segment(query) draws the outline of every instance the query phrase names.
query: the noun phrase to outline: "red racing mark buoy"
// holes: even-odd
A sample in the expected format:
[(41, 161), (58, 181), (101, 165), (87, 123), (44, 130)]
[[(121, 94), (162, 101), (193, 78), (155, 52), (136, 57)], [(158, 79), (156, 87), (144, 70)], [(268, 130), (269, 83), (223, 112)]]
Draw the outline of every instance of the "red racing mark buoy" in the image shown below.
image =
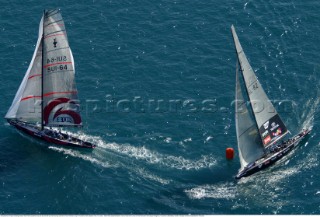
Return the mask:
[(234, 149), (232, 148), (227, 148), (226, 151), (226, 157), (228, 160), (232, 160), (234, 157)]

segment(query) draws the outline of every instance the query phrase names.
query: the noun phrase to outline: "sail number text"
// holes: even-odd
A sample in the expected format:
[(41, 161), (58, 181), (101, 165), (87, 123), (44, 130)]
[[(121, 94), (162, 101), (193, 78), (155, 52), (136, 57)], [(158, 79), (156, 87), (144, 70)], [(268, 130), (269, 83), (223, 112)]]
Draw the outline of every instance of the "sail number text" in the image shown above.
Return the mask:
[[(63, 64), (68, 61), (68, 60), (67, 56), (57, 56), (55, 57), (47, 58), (47, 65), (48, 63), (47, 71), (50, 72), (60, 71), (64, 70), (68, 70), (68, 68), (67, 64)], [(62, 64), (59, 64), (60, 63)]]
[(47, 60), (47, 64), (51, 64), (57, 62), (62, 62), (63, 60), (63, 62), (67, 61), (67, 56), (58, 56), (56, 57), (48, 58)]
[(68, 66), (66, 65), (56, 65), (54, 66), (49, 66), (47, 69), (48, 72), (52, 72), (60, 70), (60, 71), (64, 70), (68, 70)]
[(253, 85), (249, 87), (248, 89), (248, 93), (250, 96), (253, 92), (254, 91), (258, 89), (259, 87), (258, 88), (258, 83), (256, 82), (252, 84)]

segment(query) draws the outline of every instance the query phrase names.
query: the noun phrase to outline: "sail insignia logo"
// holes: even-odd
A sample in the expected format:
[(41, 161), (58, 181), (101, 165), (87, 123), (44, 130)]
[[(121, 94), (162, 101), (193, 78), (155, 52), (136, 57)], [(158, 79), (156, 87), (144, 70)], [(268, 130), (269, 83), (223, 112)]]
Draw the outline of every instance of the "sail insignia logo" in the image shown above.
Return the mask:
[(269, 121), (268, 121), (262, 125), (265, 127), (263, 128), (268, 129), (269, 123)]
[(266, 132), (262, 133), (262, 136), (263, 138), (267, 136), (268, 135), (268, 131), (264, 131)]
[(264, 144), (270, 143), (269, 142), (271, 141), (271, 136), (269, 135), (263, 140)]
[(44, 121), (46, 125), (50, 122), (64, 123), (69, 122), (67, 123), (80, 124), (82, 123), (79, 113), (68, 107), (77, 107), (77, 103), (67, 98), (57, 98), (48, 103), (48, 104), (44, 109)]
[(282, 131), (281, 128), (278, 128), (275, 133), (274, 131), (272, 134), (274, 137), (281, 135)]
[(272, 129), (271, 127), (271, 131), (273, 131), (280, 126), (278, 125), (280, 124), (276, 124), (274, 121), (271, 125)]
[(56, 38), (54, 38), (53, 41), (54, 48), (56, 48), (56, 46), (58, 43), (56, 40)]

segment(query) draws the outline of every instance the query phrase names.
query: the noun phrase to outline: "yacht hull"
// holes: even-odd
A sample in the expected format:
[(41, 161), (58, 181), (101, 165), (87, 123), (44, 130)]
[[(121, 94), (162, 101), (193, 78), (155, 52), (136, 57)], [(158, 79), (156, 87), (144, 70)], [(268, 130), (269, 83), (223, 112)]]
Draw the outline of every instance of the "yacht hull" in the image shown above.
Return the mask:
[(288, 144), (280, 150), (269, 156), (258, 160), (246, 168), (245, 168), (238, 173), (235, 178), (238, 179), (249, 176), (272, 165), (279, 160), (288, 154), (296, 147), (297, 147), (300, 142), (310, 133), (311, 129), (310, 129), (303, 131), (293, 137), (292, 139), (288, 140)]
[(91, 143), (72, 136), (70, 136), (64, 133), (59, 132), (59, 133), (53, 130), (49, 129), (42, 130), (39, 128), (33, 125), (18, 121), (14, 120), (7, 120), (9, 124), (13, 126), (20, 131), (31, 136), (42, 140), (52, 144), (64, 146), (78, 147), (81, 148), (93, 148), (96, 146), (95, 145)]

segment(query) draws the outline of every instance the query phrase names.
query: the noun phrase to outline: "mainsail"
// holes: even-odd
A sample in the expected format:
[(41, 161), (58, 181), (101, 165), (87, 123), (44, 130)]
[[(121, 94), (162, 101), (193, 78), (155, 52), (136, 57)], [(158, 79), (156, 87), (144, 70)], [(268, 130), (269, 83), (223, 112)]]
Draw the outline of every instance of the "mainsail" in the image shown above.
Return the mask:
[(71, 125), (80, 126), (82, 123), (80, 112), (78, 97), (75, 81), (75, 75), (73, 59), (70, 47), (68, 41), (65, 26), (61, 14), (58, 10), (53, 10), (49, 11), (46, 11), (44, 15), (44, 24), (43, 71), (44, 74), (43, 79), (43, 117), (44, 125), (51, 126), (62, 126)]
[(75, 75), (73, 55), (69, 46), (63, 19), (59, 10), (45, 11), (40, 23), (39, 32), (39, 36), (35, 52), (29, 67), (9, 110), (6, 116), (9, 119), (18, 119), (27, 122), (39, 122), (43, 125), (48, 126), (81, 126), (82, 122), (80, 114), (80, 109), (75, 81)]
[(236, 129), (238, 145), (241, 168), (242, 169), (250, 163), (255, 161), (264, 155), (264, 148), (262, 144), (256, 123), (252, 119), (248, 109), (246, 101), (244, 99), (240, 83), (239, 76), (239, 65), (237, 61), (236, 80), (236, 92), (235, 111)]
[(252, 68), (249, 63), (240, 43), (237, 35), (233, 26), (231, 28), (235, 45), (236, 50), (238, 59), (242, 73), (244, 79), (247, 92), (254, 115), (257, 126), (258, 127), (260, 136), (264, 146), (267, 147), (273, 144), (284, 136), (288, 133), (287, 127), (285, 125), (282, 121), (276, 110), (267, 96), (256, 76)]

